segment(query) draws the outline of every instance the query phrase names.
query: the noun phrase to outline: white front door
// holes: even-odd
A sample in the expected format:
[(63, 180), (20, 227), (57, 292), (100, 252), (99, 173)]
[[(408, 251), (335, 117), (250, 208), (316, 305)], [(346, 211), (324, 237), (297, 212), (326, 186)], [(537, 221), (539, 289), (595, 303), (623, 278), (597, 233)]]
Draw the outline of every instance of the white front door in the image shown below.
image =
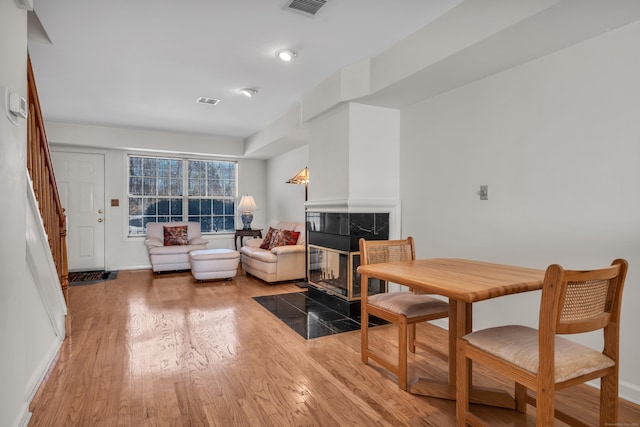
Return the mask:
[(61, 202), (66, 211), (68, 228), (67, 239), (67, 247), (69, 271), (105, 270), (105, 232), (104, 221), (105, 217), (104, 182), (104, 155), (100, 154), (76, 153), (57, 151), (52, 151), (52, 159)]

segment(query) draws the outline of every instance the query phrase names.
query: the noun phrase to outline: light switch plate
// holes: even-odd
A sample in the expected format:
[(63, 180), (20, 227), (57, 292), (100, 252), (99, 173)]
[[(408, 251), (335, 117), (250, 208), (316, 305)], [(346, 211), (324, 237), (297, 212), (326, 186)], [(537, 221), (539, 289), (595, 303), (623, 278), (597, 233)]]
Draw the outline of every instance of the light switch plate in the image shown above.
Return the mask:
[(481, 185), (480, 188), (480, 200), (488, 200), (488, 185)]

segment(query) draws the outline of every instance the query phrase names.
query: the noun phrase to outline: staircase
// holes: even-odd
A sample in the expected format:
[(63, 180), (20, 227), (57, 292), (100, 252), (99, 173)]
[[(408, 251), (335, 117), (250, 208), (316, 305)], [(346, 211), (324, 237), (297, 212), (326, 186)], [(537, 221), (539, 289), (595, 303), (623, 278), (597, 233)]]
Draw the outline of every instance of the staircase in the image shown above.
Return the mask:
[[(27, 72), (28, 88), (28, 101), (29, 107), (27, 137), (27, 167), (40, 214), (57, 274), (67, 306), (69, 305), (68, 290), (68, 269), (66, 239), (67, 230), (65, 213), (60, 201), (51, 158), (40, 107), (38, 95), (30, 58), (28, 58)], [(69, 325), (70, 315), (66, 316), (66, 332), (68, 336), (70, 330)]]

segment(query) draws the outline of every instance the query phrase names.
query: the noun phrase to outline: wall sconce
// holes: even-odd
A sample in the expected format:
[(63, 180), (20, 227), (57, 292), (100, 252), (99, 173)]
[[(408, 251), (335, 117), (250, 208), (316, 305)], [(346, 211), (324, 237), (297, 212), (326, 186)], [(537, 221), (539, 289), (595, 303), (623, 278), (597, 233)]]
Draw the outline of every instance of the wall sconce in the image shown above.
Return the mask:
[(242, 213), (240, 217), (243, 225), (243, 229), (247, 230), (251, 230), (251, 223), (253, 219), (253, 215), (252, 212), (257, 210), (257, 206), (254, 199), (251, 195), (246, 195), (241, 197), (240, 204), (239, 202), (238, 208)]

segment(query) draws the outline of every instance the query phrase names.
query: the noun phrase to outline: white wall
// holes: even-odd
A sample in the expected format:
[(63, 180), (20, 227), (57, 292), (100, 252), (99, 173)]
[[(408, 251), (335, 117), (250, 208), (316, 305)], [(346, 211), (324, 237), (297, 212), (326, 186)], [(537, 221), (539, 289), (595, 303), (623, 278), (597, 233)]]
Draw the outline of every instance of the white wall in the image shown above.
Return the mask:
[(332, 109), (314, 118), (308, 123), (310, 136), (309, 143), (310, 170), (314, 178), (310, 185), (309, 199), (315, 209), (325, 202), (342, 202), (344, 211), (354, 203), (396, 200), (399, 195), (399, 114), (398, 110), (349, 102)]
[(5, 90), (9, 88), (26, 98), (27, 22), (26, 12), (18, 9), (13, 1), (0, 1), (0, 50), (2, 57), (0, 64), (0, 95), (2, 100), (0, 110), (0, 193), (4, 201), (11, 201), (11, 209), (0, 209), (0, 233), (8, 244), (0, 245), (0, 265), (2, 269), (2, 279), (0, 283), (0, 312), (2, 316), (0, 322), (0, 391), (0, 425), (14, 426), (18, 423), (20, 414), (24, 411), (24, 379), (27, 374), (25, 370), (24, 351), (26, 344), (23, 327), (20, 321), (25, 304), (22, 288), (25, 281), (26, 262), (25, 258), (26, 248), (25, 238), (26, 204), (25, 190), (26, 186), (25, 168), (26, 162), (26, 128), (24, 120), (20, 126), (15, 126), (7, 119), (4, 104)]
[[(626, 258), (630, 264), (622, 306), (621, 365), (621, 396), (640, 402), (640, 366), (636, 363), (640, 352), (637, 327), (640, 323), (640, 311), (635, 309), (635, 302), (640, 300), (640, 190), (640, 78), (640, 58), (637, 54), (640, 43), (640, 24), (633, 24), (540, 59), (422, 102), (401, 112), (401, 195), (403, 203), (403, 234), (415, 236), (418, 257), (461, 257), (541, 268), (557, 262), (568, 268), (606, 266), (616, 257)], [(537, 326), (539, 292), (493, 300), (475, 305), (475, 328), (512, 322)], [(601, 350), (601, 339), (581, 336), (578, 340)], [(482, 183), (489, 186), (489, 201), (479, 201), (479, 187)]]
[[(309, 153), (308, 147), (305, 146), (267, 160), (266, 177), (267, 189), (266, 212), (267, 226), (276, 221), (305, 222), (305, 185), (297, 185), (289, 184), (285, 183), (303, 168), (308, 165)], [(310, 181), (313, 181), (313, 176), (310, 172)]]
[(349, 110), (349, 165), (349, 199), (373, 201), (378, 200), (382, 201), (397, 200), (399, 196), (399, 119), (400, 115), (398, 110), (354, 103), (349, 103)]
[(36, 206), (31, 203), (26, 171), (26, 150), (27, 130), (26, 121), (20, 118), (16, 126), (7, 119), (5, 107), (5, 90), (9, 90), (27, 98), (27, 13), (19, 9), (13, 1), (0, 1), (0, 98), (0, 195), (8, 208), (0, 210), (0, 233), (5, 243), (0, 246), (0, 269), (2, 276), (0, 283), (0, 383), (0, 426), (26, 426), (30, 418), (29, 403), (49, 366), (64, 336), (64, 317), (65, 311), (59, 283), (52, 269), (51, 256), (45, 239)]
[(27, 195), (26, 224), (26, 268), (21, 286), (24, 300), (24, 309), (20, 323), (23, 327), (23, 332), (25, 339), (24, 357), (25, 367), (25, 403), (30, 402), (51, 364), (55, 359), (65, 337), (65, 317), (67, 313), (66, 303), (63, 296), (55, 264), (49, 246), (35, 195), (30, 182), (25, 191)]
[[(131, 149), (143, 150), (155, 152), (179, 152), (208, 155), (214, 153), (219, 156), (242, 156), (244, 149), (244, 144), (242, 139), (238, 137), (212, 136), (142, 129), (96, 126), (47, 121), (46, 126), (47, 137), (50, 142), (63, 142), (67, 144), (96, 148), (106, 148), (126, 150)], [(37, 70), (33, 71), (37, 82), (38, 76)]]
[[(151, 150), (137, 151), (137, 147), (149, 147), (158, 136), (158, 131), (151, 131), (56, 123), (47, 123), (47, 135), (53, 150), (62, 151), (103, 153), (105, 157), (105, 234), (105, 261), (107, 270), (119, 270), (147, 268), (151, 267), (147, 250), (144, 245), (144, 237), (128, 237), (127, 153), (135, 153), (145, 155), (172, 155), (166, 151), (159, 152)], [(215, 154), (219, 147), (213, 139), (209, 147), (203, 147), (201, 139), (190, 135), (167, 133), (162, 138), (168, 140), (173, 138), (176, 148), (188, 158), (199, 158), (186, 153), (202, 153), (206, 149), (210, 150), (209, 156), (226, 160), (238, 160), (238, 195), (252, 194), (260, 210), (254, 212), (253, 228), (264, 228), (266, 221), (266, 183), (264, 179), (266, 172), (266, 160), (237, 159), (230, 157), (220, 157)], [(209, 241), (208, 248), (234, 248), (233, 235), (225, 232), (204, 235)], [(121, 147), (124, 139), (130, 150), (112, 149), (108, 146)], [(110, 199), (119, 199), (119, 207), (111, 207)], [(221, 149), (228, 149), (228, 142), (225, 141)], [(241, 224), (238, 216), (237, 221)]]
[(310, 172), (309, 195), (309, 201), (316, 202), (323, 202), (329, 200), (348, 200), (349, 190), (349, 105), (345, 104), (315, 118), (309, 124), (309, 166)]

